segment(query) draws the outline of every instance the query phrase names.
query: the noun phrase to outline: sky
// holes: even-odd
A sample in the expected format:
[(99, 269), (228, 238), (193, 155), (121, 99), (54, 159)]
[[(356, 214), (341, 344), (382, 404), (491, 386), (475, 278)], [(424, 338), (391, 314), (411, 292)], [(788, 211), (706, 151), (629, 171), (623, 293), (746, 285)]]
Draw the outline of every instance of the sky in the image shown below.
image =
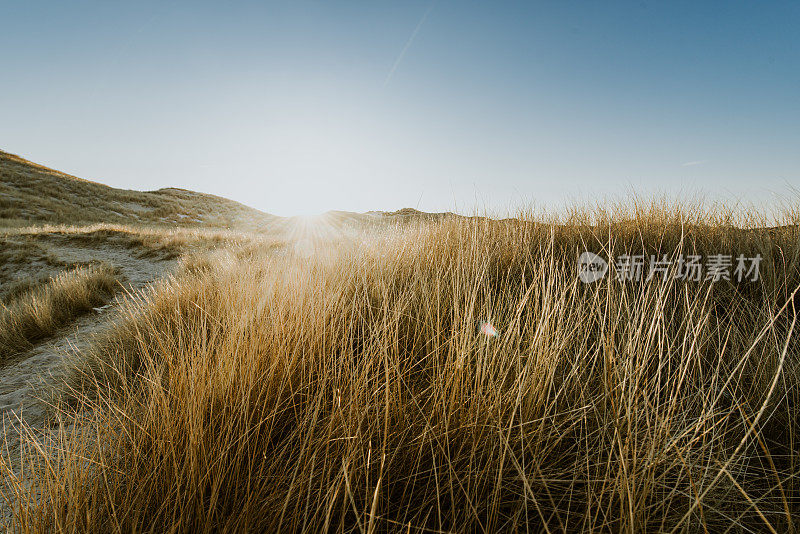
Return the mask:
[(530, 205), (548, 208), (632, 194), (766, 202), (798, 191), (800, 177), (800, 3), (725, 1), (602, 2), (542, 1), (519, 2), (452, 0), (365, 1), (157, 2), (0, 0), (4, 22), (0, 38), (0, 149), (78, 176), (127, 189), (150, 190), (172, 186), (221, 195), (276, 215), (315, 214), (333, 209), (362, 212), (410, 207), (430, 211), (507, 213)]

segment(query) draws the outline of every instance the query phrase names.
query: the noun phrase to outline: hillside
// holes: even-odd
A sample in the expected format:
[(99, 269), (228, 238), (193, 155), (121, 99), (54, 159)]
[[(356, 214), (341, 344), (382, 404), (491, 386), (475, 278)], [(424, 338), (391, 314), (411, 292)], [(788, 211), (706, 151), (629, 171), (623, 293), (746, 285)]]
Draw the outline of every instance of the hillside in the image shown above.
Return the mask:
[[(297, 218), (271, 215), (222, 197), (176, 188), (168, 187), (153, 191), (124, 190), (80, 178), (37, 164), (15, 155), (0, 150), (0, 226), (10, 227), (34, 224), (59, 224), (76, 225), (96, 223), (224, 228), (252, 231), (285, 231), (289, 233), (297, 223)], [(452, 213), (426, 213), (408, 207), (394, 212), (376, 211), (361, 213), (332, 210), (317, 218), (327, 226), (340, 229), (362, 229), (409, 223), (416, 220), (432, 220), (458, 216)]]
[(0, 225), (15, 226), (26, 224), (70, 224), (105, 223), (223, 227), (257, 230), (272, 222), (276, 217), (221, 197), (174, 188), (167, 188), (147, 192), (119, 189), (66, 174), (34, 163), (15, 155), (0, 151)]

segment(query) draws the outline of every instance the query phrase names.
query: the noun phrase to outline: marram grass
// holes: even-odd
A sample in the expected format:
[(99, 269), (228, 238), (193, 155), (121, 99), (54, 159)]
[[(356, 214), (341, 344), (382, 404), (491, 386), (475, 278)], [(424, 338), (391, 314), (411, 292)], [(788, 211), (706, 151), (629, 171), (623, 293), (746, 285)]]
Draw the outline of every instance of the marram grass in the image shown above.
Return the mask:
[[(653, 210), (591, 221), (574, 217), (565, 224), (475, 219), (437, 221), (378, 233), (307, 258), (273, 248), (233, 251), (187, 270), (127, 304), (115, 326), (73, 364), (62, 390), (62, 428), (48, 454), (31, 448), (27, 476), (10, 490), (16, 505), (11, 527), (23, 531), (91, 532), (334, 531), (359, 532), (445, 532), (550, 531), (784, 532), (798, 529), (800, 505), (798, 426), (798, 340), (795, 327), (800, 254), (800, 235), (794, 214), (772, 228), (740, 228), (721, 217)], [(591, 285), (577, 280), (577, 257), (584, 249), (605, 254), (760, 254), (763, 258), (759, 282), (616, 281), (612, 274)], [(481, 324), (491, 320), (496, 337), (481, 334)]]

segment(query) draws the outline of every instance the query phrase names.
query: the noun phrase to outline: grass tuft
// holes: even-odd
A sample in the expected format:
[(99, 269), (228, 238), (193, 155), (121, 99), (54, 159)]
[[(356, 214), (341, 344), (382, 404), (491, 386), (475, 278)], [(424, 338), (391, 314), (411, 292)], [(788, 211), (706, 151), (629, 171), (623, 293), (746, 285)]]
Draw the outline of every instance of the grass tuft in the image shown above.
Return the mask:
[(70, 322), (75, 317), (107, 302), (118, 286), (114, 269), (105, 264), (97, 264), (66, 270), (55, 276), (38, 282), (16, 286), (10, 291), (0, 309), (0, 362), (16, 353), (30, 349), (36, 341), (51, 335), (59, 328)]

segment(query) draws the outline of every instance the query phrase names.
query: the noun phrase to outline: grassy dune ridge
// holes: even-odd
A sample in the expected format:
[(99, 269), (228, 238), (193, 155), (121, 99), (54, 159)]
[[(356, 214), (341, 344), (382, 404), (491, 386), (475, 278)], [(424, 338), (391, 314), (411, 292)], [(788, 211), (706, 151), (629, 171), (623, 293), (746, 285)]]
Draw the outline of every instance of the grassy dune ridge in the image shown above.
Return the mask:
[(168, 228), (141, 225), (99, 223), (84, 225), (44, 225), (13, 228), (5, 228), (0, 235), (6, 238), (24, 238), (35, 243), (35, 239), (42, 239), (45, 243), (54, 238), (63, 238), (68, 244), (85, 245), (98, 245), (117, 244), (139, 251), (141, 255), (174, 258), (186, 253), (213, 249), (222, 246), (240, 246), (245, 243), (256, 243), (273, 244), (279, 241), (274, 235), (266, 233), (255, 233), (200, 227), (189, 228), (177, 227)]
[(15, 155), (0, 150), (0, 224), (11, 227), (35, 224), (115, 223), (128, 224), (133, 221), (138, 224), (161, 226), (249, 227), (253, 228), (269, 224), (274, 217), (225, 198), (176, 188), (166, 188), (155, 191), (137, 191), (120, 189), (76, 177), (32, 162)]
[[(82, 438), (61, 434), (55, 461), (33, 453), (30, 458), (31, 485), (16, 485), (15, 527), (20, 530), (198, 532), (222, 530), (408, 532), (525, 530), (670, 531), (785, 531), (796, 527), (800, 504), (798, 429), (798, 344), (795, 324), (800, 268), (800, 235), (796, 210), (771, 224), (754, 217), (733, 226), (730, 216), (654, 206), (614, 215), (576, 213), (560, 224), (524, 220), (450, 219), (416, 224), (368, 235), (356, 245), (331, 246), (309, 258), (262, 246), (233, 246), (210, 261), (200, 261), (125, 306), (116, 325), (73, 365), (62, 390), (64, 418), (80, 407)], [(577, 256), (586, 249), (613, 257), (623, 253), (762, 255), (760, 282), (615, 281), (613, 275), (590, 286), (577, 280)], [(484, 337), (478, 329), (490, 319), (499, 336)]]

